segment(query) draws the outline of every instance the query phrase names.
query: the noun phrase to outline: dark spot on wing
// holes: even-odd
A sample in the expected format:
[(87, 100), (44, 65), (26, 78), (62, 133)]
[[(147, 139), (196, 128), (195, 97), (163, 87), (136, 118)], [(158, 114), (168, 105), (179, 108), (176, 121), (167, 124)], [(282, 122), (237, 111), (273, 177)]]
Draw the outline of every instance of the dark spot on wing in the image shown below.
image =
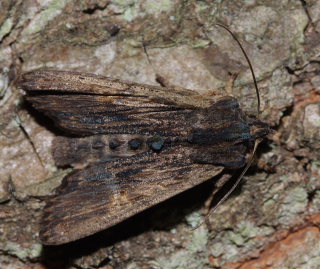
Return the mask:
[(87, 181), (106, 181), (110, 180), (113, 176), (112, 172), (111, 171), (107, 171), (106, 167), (103, 165), (96, 165), (98, 166), (93, 166), (83, 170), (79, 170), (76, 172), (74, 173), (79, 173), (83, 179), (84, 179)]
[(111, 178), (112, 177), (112, 173), (107, 171), (105, 172), (95, 174), (91, 174), (90, 176), (86, 178), (89, 181), (105, 181)]
[(101, 149), (105, 147), (105, 143), (104, 143), (100, 140), (95, 140), (94, 142), (93, 140), (92, 147), (94, 149)]
[(240, 142), (252, 139), (251, 138), (249, 126), (246, 122), (234, 122), (229, 125), (219, 129), (198, 129), (193, 132), (188, 138), (188, 142), (195, 144), (202, 145), (216, 145), (222, 142), (231, 142), (229, 141)]
[(151, 149), (158, 152), (159, 151), (163, 148), (164, 144), (164, 142), (165, 142), (163, 138), (159, 136), (155, 136), (153, 137), (148, 139), (147, 142), (147, 143)]
[(109, 142), (109, 148), (112, 150), (114, 150), (120, 146), (120, 141), (117, 139), (111, 139)]
[(139, 149), (142, 146), (143, 140), (138, 138), (137, 138), (130, 140), (128, 143), (128, 144), (130, 148), (130, 149), (135, 150)]
[(140, 172), (140, 170), (141, 172), (143, 168), (139, 167), (139, 168), (128, 169), (117, 173), (116, 176), (116, 177), (121, 178), (127, 178), (132, 176)]

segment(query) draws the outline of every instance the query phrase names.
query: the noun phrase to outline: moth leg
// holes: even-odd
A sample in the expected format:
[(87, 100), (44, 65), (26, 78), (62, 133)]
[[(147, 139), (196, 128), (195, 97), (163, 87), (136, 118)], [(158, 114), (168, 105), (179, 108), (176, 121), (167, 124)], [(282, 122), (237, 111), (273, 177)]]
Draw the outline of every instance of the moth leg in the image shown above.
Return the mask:
[(165, 78), (159, 74), (156, 73), (156, 78), (155, 80), (163, 87), (171, 88), (175, 88), (175, 85), (173, 85)]
[(208, 225), (208, 223), (209, 219), (207, 217), (212, 207), (212, 203), (216, 195), (219, 191), (225, 184), (230, 178), (230, 175), (226, 174), (220, 178), (217, 182), (215, 182), (213, 191), (212, 192), (205, 202), (204, 205), (203, 213), (206, 219), (205, 220)]
[(155, 73), (155, 78), (156, 82), (160, 84), (163, 87), (170, 88), (174, 88), (178, 90), (183, 90), (184, 88), (178, 86), (170, 83), (168, 80), (156, 72), (156, 71), (150, 59), (149, 55), (147, 51), (146, 44), (144, 42), (142, 43), (143, 49), (145, 54), (149, 64), (150, 64), (152, 68)]
[(169, 82), (169, 80), (160, 75), (156, 73), (156, 81), (163, 87), (169, 88), (173, 88), (178, 90), (182, 90), (185, 88), (176, 85)]
[(203, 214), (206, 216), (210, 211), (211, 205), (214, 197), (218, 190), (219, 189), (214, 189), (210, 195), (206, 200), (204, 204)]
[(228, 95), (233, 96), (233, 89), (234, 83), (239, 73), (233, 73), (235, 74), (230, 74), (230, 76), (228, 80), (226, 85), (225, 90)]

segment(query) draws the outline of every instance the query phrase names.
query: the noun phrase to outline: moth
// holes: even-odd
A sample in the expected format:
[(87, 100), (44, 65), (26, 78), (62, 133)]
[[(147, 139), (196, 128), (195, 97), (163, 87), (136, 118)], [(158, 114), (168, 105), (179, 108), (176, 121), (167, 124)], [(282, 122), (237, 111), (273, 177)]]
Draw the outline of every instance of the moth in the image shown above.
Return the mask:
[(247, 153), (252, 151), (254, 141), (264, 137), (270, 133), (269, 125), (242, 111), (236, 98), (213, 91), (208, 94), (181, 88), (168, 88), (135, 83), (97, 75), (67, 71), (39, 70), (23, 74), (17, 84), (27, 93), (26, 98), (34, 107), (53, 120), (56, 126), (65, 132), (66, 136), (57, 137), (53, 144), (53, 156), (58, 166), (73, 166), (78, 168), (63, 179), (63, 182), (54, 195), (48, 198), (43, 214), (40, 235), (43, 244), (56, 245), (74, 241), (110, 227), (156, 204), (197, 185), (223, 172), (224, 168), (239, 168), (245, 166)]

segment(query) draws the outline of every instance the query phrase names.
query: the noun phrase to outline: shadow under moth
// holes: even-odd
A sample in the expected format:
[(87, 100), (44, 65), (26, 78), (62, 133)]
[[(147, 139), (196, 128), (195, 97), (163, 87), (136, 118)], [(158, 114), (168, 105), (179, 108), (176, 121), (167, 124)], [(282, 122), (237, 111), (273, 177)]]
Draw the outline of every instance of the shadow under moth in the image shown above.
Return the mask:
[(63, 183), (56, 190), (55, 195), (49, 197), (45, 206), (41, 225), (40, 238), (44, 244), (55, 245), (66, 243), (79, 239), (110, 227), (144, 210), (221, 173), (224, 168), (240, 168), (246, 164), (246, 154), (252, 151), (254, 142), (270, 133), (269, 125), (242, 111), (237, 100), (233, 97), (212, 91), (208, 94), (186, 89), (160, 87), (141, 84), (90, 74), (64, 71), (40, 70), (23, 74), (17, 84), (27, 93), (27, 100), (37, 109), (52, 119), (57, 126), (70, 135), (57, 137), (53, 144), (53, 156), (58, 166), (73, 166), (78, 168), (64, 178)]

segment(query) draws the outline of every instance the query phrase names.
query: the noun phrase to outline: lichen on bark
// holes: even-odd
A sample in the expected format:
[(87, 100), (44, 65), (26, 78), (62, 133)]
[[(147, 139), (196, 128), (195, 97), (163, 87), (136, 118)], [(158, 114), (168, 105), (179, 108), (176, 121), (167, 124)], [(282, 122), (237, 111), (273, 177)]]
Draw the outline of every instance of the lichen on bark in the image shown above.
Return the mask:
[[(318, 79), (320, 50), (320, 1), (254, 1), (132, 0), (128, 1), (112, 0), (97, 1), (93, 0), (73, 1), (54, 0), (44, 1), (1, 0), (0, 5), (0, 241), (0, 268), (19, 268), (37, 265), (50, 268), (93, 268), (257, 268), (319, 268), (320, 208), (319, 142), (320, 138), (320, 84)], [(159, 73), (173, 84), (193, 89), (223, 89), (231, 73), (239, 73), (233, 92), (247, 111), (255, 111), (256, 99), (249, 70), (239, 48), (223, 29), (215, 26), (216, 22), (226, 24), (240, 39), (253, 64), (260, 88), (262, 101), (262, 118), (270, 123), (276, 131), (274, 136), (262, 144), (257, 155), (257, 162), (253, 165), (240, 188), (211, 216), (209, 225), (192, 231), (193, 224), (202, 220), (203, 203), (210, 194), (210, 182), (152, 208), (113, 229), (67, 246), (53, 248), (41, 246), (38, 236), (39, 224), (43, 203), (41, 196), (51, 194), (54, 187), (59, 185), (64, 172), (54, 164), (49, 147), (56, 131), (45, 119), (34, 112), (23, 100), (23, 93), (14, 87), (14, 81), (21, 72), (44, 68), (90, 72), (118, 78), (156, 85), (155, 74)], [(142, 42), (146, 45), (151, 64), (143, 51)], [(28, 138), (21, 129), (21, 125), (27, 133)], [(30, 141), (35, 145), (35, 153)]]

